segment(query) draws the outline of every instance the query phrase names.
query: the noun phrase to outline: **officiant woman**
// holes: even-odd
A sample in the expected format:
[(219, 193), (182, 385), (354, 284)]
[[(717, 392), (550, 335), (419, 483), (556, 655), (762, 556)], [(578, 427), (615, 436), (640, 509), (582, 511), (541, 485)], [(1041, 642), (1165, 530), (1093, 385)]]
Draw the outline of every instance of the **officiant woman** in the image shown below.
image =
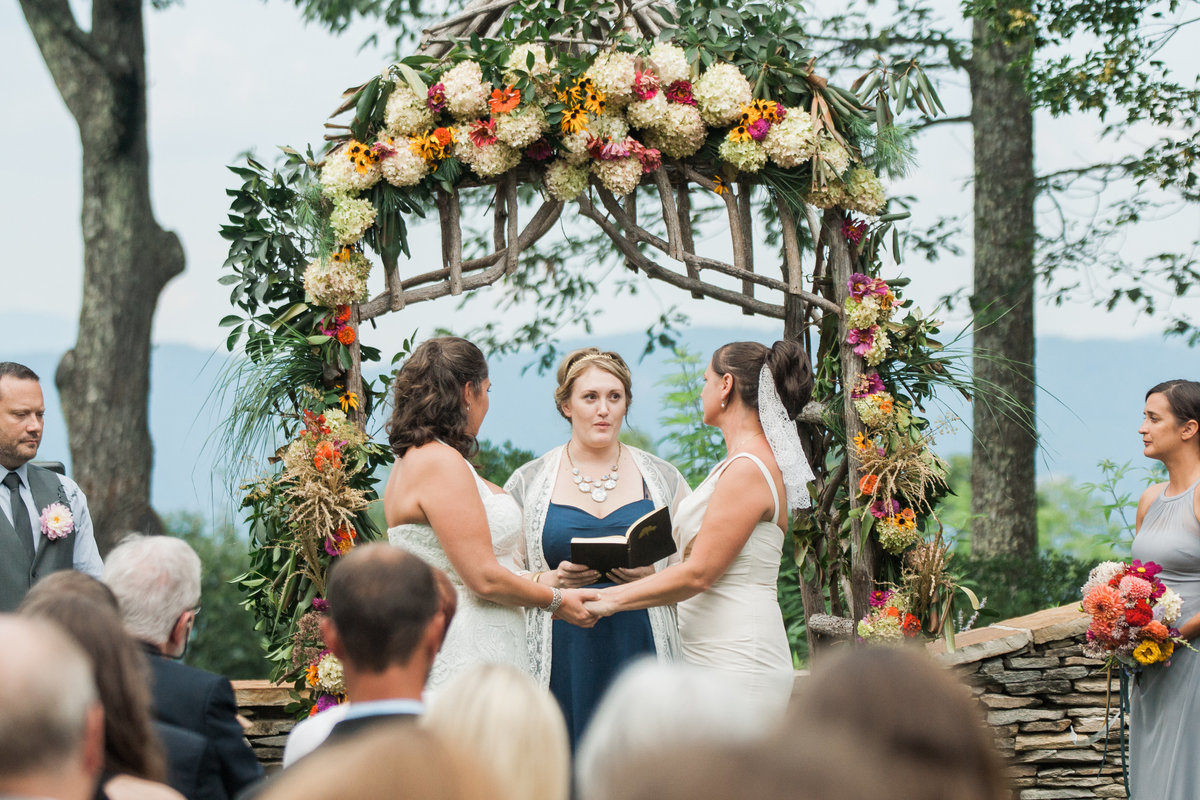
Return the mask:
[[(557, 588), (600, 587), (626, 583), (666, 567), (668, 558), (651, 567), (615, 570), (605, 575), (570, 561), (570, 540), (575, 537), (596, 537), (623, 534), (629, 525), (654, 508), (670, 505), (672, 512), (689, 491), (686, 481), (676, 468), (656, 456), (619, 442), (621, 428), (632, 399), (630, 370), (619, 354), (590, 347), (574, 351), (558, 366), (555, 408), (570, 424), (570, 440), (517, 470), (504, 487), (522, 507), (530, 580)], [(656, 652), (661, 659), (674, 659), (679, 646), (673, 605), (616, 614), (600, 620), (592, 629), (575, 628), (539, 611), (529, 612), (528, 629), (534, 677), (550, 689), (563, 710), (573, 751), (605, 689), (624, 664), (641, 655)]]

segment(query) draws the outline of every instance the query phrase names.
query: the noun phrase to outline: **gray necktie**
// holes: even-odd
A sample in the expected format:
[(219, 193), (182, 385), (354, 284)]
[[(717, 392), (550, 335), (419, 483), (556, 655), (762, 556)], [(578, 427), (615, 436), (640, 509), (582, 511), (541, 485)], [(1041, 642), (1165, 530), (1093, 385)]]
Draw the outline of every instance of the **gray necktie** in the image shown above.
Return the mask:
[(15, 472), (9, 472), (2, 481), (3, 485), (9, 489), (13, 527), (22, 546), (27, 555), (32, 559), (35, 554), (32, 525), (25, 502), (20, 493), (21, 477)]

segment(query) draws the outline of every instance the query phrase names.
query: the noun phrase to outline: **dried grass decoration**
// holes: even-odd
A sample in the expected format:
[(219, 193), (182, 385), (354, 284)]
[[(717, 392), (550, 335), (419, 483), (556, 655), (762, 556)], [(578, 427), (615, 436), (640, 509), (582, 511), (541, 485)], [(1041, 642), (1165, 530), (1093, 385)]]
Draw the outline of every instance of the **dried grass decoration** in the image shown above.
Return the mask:
[(356, 514), (368, 506), (367, 492), (352, 487), (348, 479), (366, 467), (366, 462), (357, 451), (367, 443), (367, 437), (354, 426), (340, 410), (332, 409), (319, 415), (307, 410), (303, 412), (304, 427), (297, 438), (277, 453), (284, 463), (284, 469), (278, 480), (283, 495), (291, 510), (286, 522), (294, 535), (294, 547), (304, 560), (304, 573), (313, 583), (319, 596), (325, 595), (323, 555), (338, 556), (352, 547), (357, 536), (354, 522)]

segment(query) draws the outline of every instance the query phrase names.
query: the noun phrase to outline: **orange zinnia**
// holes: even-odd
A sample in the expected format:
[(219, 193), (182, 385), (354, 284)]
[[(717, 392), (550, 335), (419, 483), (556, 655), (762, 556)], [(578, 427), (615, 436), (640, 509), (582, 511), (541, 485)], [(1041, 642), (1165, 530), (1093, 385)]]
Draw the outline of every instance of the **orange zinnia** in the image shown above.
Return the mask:
[(494, 114), (501, 114), (509, 112), (519, 105), (521, 98), (520, 91), (516, 89), (514, 85), (510, 85), (504, 89), (494, 89), (489, 100), (489, 107)]
[(879, 477), (874, 474), (867, 474), (862, 477), (859, 484), (860, 492), (863, 494), (869, 495), (873, 493), (878, 485)]
[(354, 343), (356, 336), (354, 329), (348, 326), (341, 329), (337, 332), (337, 339), (343, 346), (348, 346)]
[(444, 148), (454, 143), (455, 139), (455, 129), (446, 127), (437, 127), (431, 134)]

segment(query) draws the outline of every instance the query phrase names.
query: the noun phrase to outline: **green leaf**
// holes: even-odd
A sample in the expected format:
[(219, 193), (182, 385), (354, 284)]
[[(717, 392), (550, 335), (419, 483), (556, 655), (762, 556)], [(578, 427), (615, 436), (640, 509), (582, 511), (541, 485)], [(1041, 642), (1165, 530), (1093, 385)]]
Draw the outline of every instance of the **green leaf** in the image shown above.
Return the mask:
[(428, 94), (428, 88), (418, 73), (405, 63), (401, 62), (397, 66), (411, 89), (417, 94), (418, 98), (425, 98)]
[(227, 315), (220, 320), (219, 327), (226, 327), (240, 323), (242, 321), (242, 317), (238, 315)]
[(311, 345), (318, 346), (325, 344), (331, 340), (330, 336), (321, 334), (306, 336), (306, 342)]

